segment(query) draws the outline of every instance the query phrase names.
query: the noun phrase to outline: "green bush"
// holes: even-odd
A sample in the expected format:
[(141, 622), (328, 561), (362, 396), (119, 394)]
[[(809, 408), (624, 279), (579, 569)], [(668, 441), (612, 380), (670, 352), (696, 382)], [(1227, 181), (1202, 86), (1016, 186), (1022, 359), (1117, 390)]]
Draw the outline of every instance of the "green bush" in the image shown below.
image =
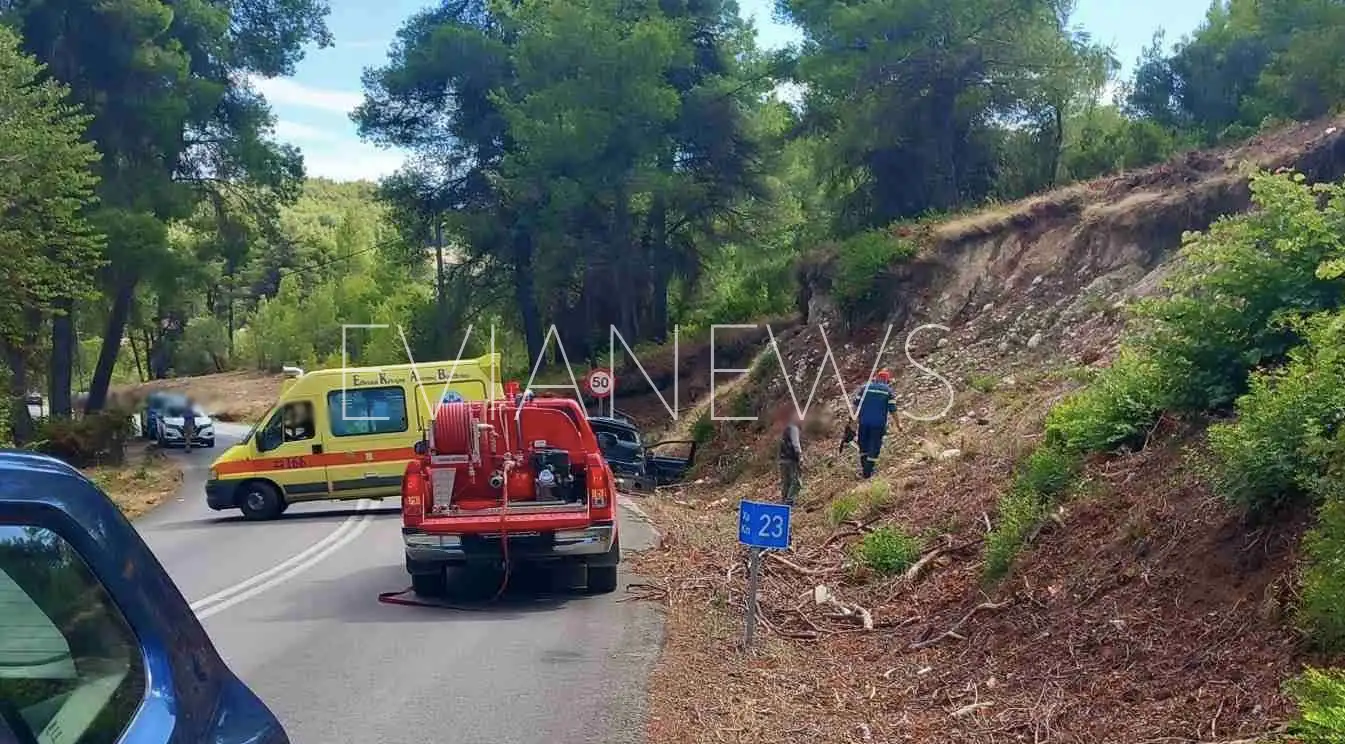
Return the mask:
[(191, 319), (187, 324), (180, 339), (177, 343), (174, 355), (174, 370), (181, 375), (194, 375), (225, 371), (230, 365), (228, 328), (224, 322), (212, 316), (204, 316)]
[(692, 440), (698, 445), (703, 445), (708, 443), (714, 438), (715, 432), (715, 423), (711, 418), (708, 410), (705, 410), (693, 423), (690, 433)]
[(852, 519), (858, 519), (862, 521), (870, 520), (881, 514), (893, 502), (893, 491), (890, 483), (878, 477), (862, 483), (847, 493), (836, 498), (830, 506), (829, 521), (835, 526)]
[(828, 513), (828, 520), (834, 526), (840, 525), (854, 518), (860, 510), (860, 502), (856, 494), (850, 493), (836, 497), (831, 504)]
[(837, 258), (832, 279), (832, 295), (843, 310), (852, 314), (863, 306), (877, 301), (881, 286), (879, 281), (892, 264), (909, 258), (915, 255), (917, 248), (915, 242), (895, 236), (889, 229), (873, 229), (853, 236), (842, 242), (837, 249)]
[(1337, 744), (1345, 739), (1345, 669), (1317, 669), (1309, 667), (1302, 675), (1286, 684), (1286, 691), (1299, 707), (1299, 716), (1290, 726), (1289, 733), (1294, 736), (1303, 744)]
[(859, 563), (881, 575), (893, 575), (906, 570), (920, 557), (922, 546), (919, 540), (895, 527), (883, 526), (868, 534), (856, 545), (855, 556)]
[(1189, 233), (1176, 267), (1166, 283), (1167, 295), (1138, 303), (1139, 332), (1133, 344), (1146, 353), (1162, 372), (1166, 408), (1200, 411), (1228, 407), (1246, 388), (1249, 371), (1279, 360), (1300, 340), (1292, 323), (1283, 321), (1339, 306), (1345, 284), (1318, 272), (1321, 266), (1341, 256), (1345, 226), (1345, 187), (1338, 185), (1307, 185), (1302, 174), (1259, 174), (1250, 181), (1255, 211), (1218, 220), (1204, 233)]
[(1304, 537), (1304, 550), (1307, 558), (1302, 581), (1301, 599), (1298, 609), (1298, 619), (1317, 647), (1333, 652), (1345, 650), (1345, 547), (1345, 502), (1337, 497), (1328, 499), (1319, 509), (1318, 522)]
[(1068, 397), (1052, 408), (1046, 419), (1046, 443), (1067, 452), (1085, 453), (1111, 450), (1121, 446), (1139, 444), (1163, 408), (1166, 384), (1164, 371), (1148, 356), (1133, 349), (1123, 348), (1114, 364), (1101, 372), (1091, 384)]
[(126, 444), (133, 434), (130, 411), (110, 409), (96, 413), (72, 418), (55, 418), (44, 420), (38, 424), (34, 440), (29, 446), (33, 450), (56, 456), (78, 467), (99, 464), (119, 464), (124, 461)]
[(1290, 352), (1290, 363), (1283, 368), (1253, 375), (1248, 393), (1237, 400), (1238, 420), (1212, 426), (1209, 435), (1210, 445), (1218, 464), (1215, 477), (1219, 492), (1236, 503), (1254, 509), (1270, 508), (1311, 488), (1309, 481), (1328, 466), (1327, 443), (1345, 411), (1345, 316), (1329, 312), (1301, 324), (1308, 342)]
[(1250, 372), (1281, 360), (1301, 340), (1297, 319), (1340, 305), (1345, 287), (1337, 271), (1345, 245), (1345, 187), (1338, 185), (1308, 186), (1300, 174), (1259, 174), (1250, 181), (1256, 211), (1217, 220), (1205, 233), (1189, 233), (1163, 295), (1137, 304), (1135, 324), (1115, 364), (1088, 386), (1052, 409), (1047, 425), (1048, 442), (1071, 452), (1104, 451), (1139, 443), (1162, 410), (1205, 411), (1227, 407), (1247, 390)]
[(1048, 447), (1043, 447), (1036, 450), (1021, 463), (1009, 492), (999, 500), (997, 522), (986, 538), (984, 573), (987, 579), (994, 580), (1005, 575), (1030, 534), (1047, 516), (1052, 505), (1076, 482), (1081, 463), (1076, 455)]

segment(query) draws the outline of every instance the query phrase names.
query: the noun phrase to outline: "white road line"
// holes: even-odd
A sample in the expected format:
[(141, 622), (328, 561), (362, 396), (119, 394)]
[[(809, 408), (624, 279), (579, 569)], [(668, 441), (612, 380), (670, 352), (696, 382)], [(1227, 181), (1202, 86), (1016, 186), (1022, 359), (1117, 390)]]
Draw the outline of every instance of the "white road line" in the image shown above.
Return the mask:
[[(254, 596), (287, 580), (320, 562), (337, 549), (347, 544), (365, 530), (371, 518), (370, 514), (357, 514), (349, 517), (335, 530), (300, 553), (262, 572), (190, 604), (190, 608), (197, 614), (198, 618), (203, 619)], [(353, 508), (360, 513), (370, 508), (372, 502), (361, 499)]]

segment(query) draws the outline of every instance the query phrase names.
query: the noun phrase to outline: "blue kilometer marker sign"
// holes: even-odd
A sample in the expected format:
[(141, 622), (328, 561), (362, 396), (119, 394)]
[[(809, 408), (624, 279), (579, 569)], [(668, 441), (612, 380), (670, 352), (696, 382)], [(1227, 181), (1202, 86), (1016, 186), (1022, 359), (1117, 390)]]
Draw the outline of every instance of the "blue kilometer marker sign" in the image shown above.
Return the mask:
[(739, 542), (749, 546), (768, 549), (788, 549), (790, 538), (790, 523), (791, 507), (782, 504), (750, 501), (745, 500), (740, 502), (740, 517)]

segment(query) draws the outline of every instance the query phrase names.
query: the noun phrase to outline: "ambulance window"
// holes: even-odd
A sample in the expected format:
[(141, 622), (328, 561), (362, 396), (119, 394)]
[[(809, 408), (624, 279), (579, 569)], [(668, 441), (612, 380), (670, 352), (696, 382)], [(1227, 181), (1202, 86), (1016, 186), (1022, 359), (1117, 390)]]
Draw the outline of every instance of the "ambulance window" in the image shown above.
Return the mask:
[(287, 404), (282, 412), (284, 442), (311, 440), (315, 434), (315, 424), (312, 404), (306, 401), (300, 401)]
[(32, 526), (0, 525), (0, 617), (4, 617), (4, 632), (0, 632), (0, 741), (68, 742), (72, 744), (113, 744), (119, 740), (136, 712), (145, 693), (146, 677), (140, 644), (107, 593), (72, 546), (52, 531)]
[(407, 432), (408, 426), (405, 393), (402, 387), (385, 387), (372, 389), (337, 391), (328, 394), (328, 409), (330, 414), (332, 434), (337, 437)]

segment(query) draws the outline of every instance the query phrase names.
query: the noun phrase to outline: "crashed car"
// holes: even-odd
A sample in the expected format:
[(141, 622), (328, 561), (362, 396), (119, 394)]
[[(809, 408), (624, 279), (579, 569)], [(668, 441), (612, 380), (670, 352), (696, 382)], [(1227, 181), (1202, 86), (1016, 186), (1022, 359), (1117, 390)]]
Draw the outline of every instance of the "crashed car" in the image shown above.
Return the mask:
[[(600, 449), (615, 477), (619, 488), (641, 491), (652, 491), (655, 487), (675, 483), (686, 475), (694, 461), (696, 443), (691, 440), (667, 440), (645, 445), (640, 430), (632, 419), (616, 410), (610, 416), (589, 416), (589, 423), (597, 438)], [(686, 447), (687, 453), (684, 457), (673, 454), (677, 447)]]

